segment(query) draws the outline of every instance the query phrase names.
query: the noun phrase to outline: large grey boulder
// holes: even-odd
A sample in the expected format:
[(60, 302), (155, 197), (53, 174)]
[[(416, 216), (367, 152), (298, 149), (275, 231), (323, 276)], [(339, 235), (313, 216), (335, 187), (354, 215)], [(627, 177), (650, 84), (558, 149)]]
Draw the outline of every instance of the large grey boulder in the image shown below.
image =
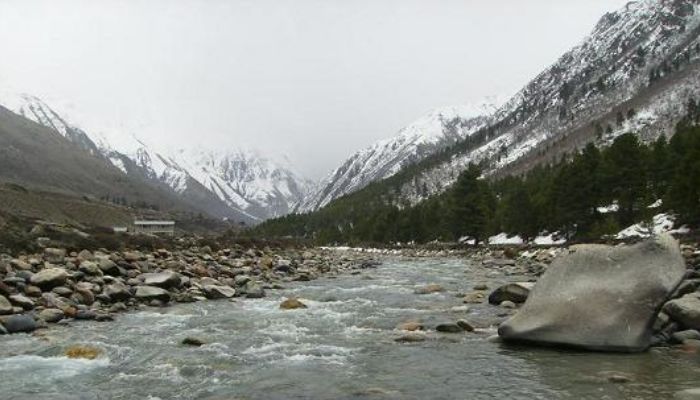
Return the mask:
[(504, 340), (536, 344), (568, 346), (597, 351), (616, 351), (633, 352), (646, 350), (651, 343), (652, 325), (661, 307), (683, 278), (686, 268), (677, 243), (670, 235), (662, 235), (632, 246), (581, 245), (572, 247), (569, 251), (555, 260), (532, 290), (527, 300), (518, 313), (499, 327), (499, 334)]

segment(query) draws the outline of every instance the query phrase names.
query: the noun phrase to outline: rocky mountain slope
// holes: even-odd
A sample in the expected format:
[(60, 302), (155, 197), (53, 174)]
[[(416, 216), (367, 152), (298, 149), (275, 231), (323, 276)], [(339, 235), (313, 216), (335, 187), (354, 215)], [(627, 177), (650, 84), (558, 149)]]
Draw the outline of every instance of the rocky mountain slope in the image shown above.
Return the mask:
[(603, 16), (590, 35), (529, 83), (511, 99), (494, 113), (489, 122), (453, 145), (431, 155), (393, 176), (385, 185), (386, 197), (396, 204), (415, 204), (426, 198), (444, 191), (471, 162), (483, 164), (487, 175), (496, 176), (523, 172), (537, 164), (554, 161), (593, 142), (604, 146), (622, 133), (635, 132), (645, 141), (663, 134), (671, 134), (673, 126), (685, 115), (689, 101), (700, 94), (700, 0), (640, 0), (631, 2), (621, 9)]
[(116, 147), (97, 133), (87, 133), (37, 97), (26, 95), (4, 95), (0, 98), (0, 104), (5, 103), (19, 114), (53, 130), (94, 155), (102, 157), (128, 176), (137, 176), (154, 184), (165, 188), (188, 203), (196, 204), (210, 215), (244, 222), (249, 224), (288, 213), (300, 202), (308, 190), (309, 183), (291, 170), (262, 156), (256, 151), (238, 149), (231, 151), (209, 151), (202, 148), (191, 148), (175, 151), (159, 147), (133, 136), (124, 137)]
[(488, 125), (498, 106), (493, 102), (486, 102), (477, 106), (448, 107), (435, 110), (399, 131), (396, 136), (380, 141), (365, 149), (356, 152), (319, 184), (319, 188), (306, 198), (297, 211), (306, 212), (317, 210), (335, 199), (363, 188), (372, 182), (388, 178), (402, 169), (455, 144)]

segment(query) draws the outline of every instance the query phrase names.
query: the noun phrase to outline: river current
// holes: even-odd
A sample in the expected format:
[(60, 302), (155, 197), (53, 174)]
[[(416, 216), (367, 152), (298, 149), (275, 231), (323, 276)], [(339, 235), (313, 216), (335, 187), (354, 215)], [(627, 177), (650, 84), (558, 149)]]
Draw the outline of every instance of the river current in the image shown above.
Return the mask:
[[(291, 282), (284, 290), (269, 291), (267, 298), (251, 300), (212, 301), (155, 308), (119, 315), (114, 322), (76, 322), (66, 326), (54, 326), (39, 335), (0, 335), (0, 399), (373, 399), (671, 399), (680, 390), (700, 386), (700, 355), (673, 349), (655, 349), (643, 354), (601, 354), (506, 346), (488, 338), (495, 334), (494, 324), (513, 311), (485, 304), (463, 305), (460, 294), (471, 292), (475, 284), (495, 285), (524, 278), (504, 275), (460, 259), (396, 259), (385, 260), (382, 266), (354, 275), (327, 276), (311, 282)], [(430, 328), (441, 322), (451, 322), (465, 318), (478, 327), (477, 332), (451, 334), (428, 331), (423, 342), (399, 343), (394, 340), (403, 334), (394, 328), (404, 321), (418, 320)], [(87, 345), (102, 349), (102, 355), (94, 360), (70, 359), (63, 356), (66, 348), (73, 345)], [(300, 297), (309, 307), (301, 310), (279, 310), (279, 302), (290, 296)], [(434, 283), (444, 286), (445, 292), (423, 295), (414, 294), (415, 287)], [(201, 347), (190, 347), (179, 344), (187, 336), (199, 338), (208, 343)], [(610, 375), (626, 377), (627, 383), (611, 383)]]

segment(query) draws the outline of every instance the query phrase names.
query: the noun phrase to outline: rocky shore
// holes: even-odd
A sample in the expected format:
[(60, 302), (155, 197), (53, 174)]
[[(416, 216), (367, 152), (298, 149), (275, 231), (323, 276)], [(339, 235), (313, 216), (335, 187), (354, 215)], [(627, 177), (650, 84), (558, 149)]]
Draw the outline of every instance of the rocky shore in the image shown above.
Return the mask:
[(42, 253), (18, 256), (0, 255), (0, 334), (28, 332), (56, 323), (64, 323), (74, 320), (109, 321), (117, 313), (149, 306), (160, 307), (175, 303), (229, 299), (238, 297), (259, 298), (266, 296), (266, 291), (282, 288), (286, 282), (313, 280), (322, 275), (335, 274), (376, 267), (377, 263), (370, 255), (347, 254), (316, 249), (306, 250), (282, 250), (234, 248), (215, 251), (205, 246), (173, 251), (162, 249), (153, 252), (129, 251), (118, 252), (94, 251), (69, 252), (60, 248), (45, 248)]

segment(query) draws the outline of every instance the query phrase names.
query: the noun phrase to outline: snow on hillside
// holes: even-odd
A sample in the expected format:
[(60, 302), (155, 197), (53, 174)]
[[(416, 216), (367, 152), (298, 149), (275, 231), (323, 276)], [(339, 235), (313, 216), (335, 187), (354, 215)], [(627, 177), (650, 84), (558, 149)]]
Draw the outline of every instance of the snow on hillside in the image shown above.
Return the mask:
[(326, 205), (334, 199), (361, 189), (372, 182), (392, 176), (403, 168), (461, 140), (487, 125), (489, 118), (497, 109), (500, 104), (497, 97), (477, 105), (446, 107), (434, 110), (400, 130), (396, 136), (379, 141), (367, 148), (356, 152), (319, 184), (318, 189), (305, 199), (299, 210), (303, 212), (313, 211)]
[[(127, 131), (118, 132), (120, 124), (104, 127), (104, 131), (97, 127), (86, 127), (85, 131), (77, 127), (81, 122), (68, 116), (71, 111), (57, 111), (36, 96), (0, 92), (0, 104), (21, 115), (53, 130), (97, 155), (101, 156), (125, 174), (140, 173), (149, 178), (165, 184), (178, 194), (182, 195), (193, 187), (192, 183), (196, 182), (238, 212), (242, 212), (256, 221), (287, 214), (301, 201), (312, 185), (290, 168), (263, 156), (258, 151), (247, 149), (220, 149), (215, 151), (196, 146), (186, 149), (171, 149), (164, 145), (156, 145)], [(128, 163), (139, 167), (138, 171), (129, 170)]]
[(455, 154), (448, 160), (416, 174), (404, 182), (398, 204), (415, 204), (446, 189), (469, 163), (483, 163), (489, 176), (504, 171), (521, 172), (538, 163), (556, 160), (592, 142), (605, 146), (622, 133), (635, 132), (644, 140), (652, 139), (663, 133), (669, 134), (678, 120), (684, 115), (689, 98), (696, 96), (700, 87), (700, 5), (698, 0), (654, 1), (643, 0), (629, 3), (619, 10), (605, 15), (588, 37), (534, 79), (494, 114), (491, 132), (467, 151)]

